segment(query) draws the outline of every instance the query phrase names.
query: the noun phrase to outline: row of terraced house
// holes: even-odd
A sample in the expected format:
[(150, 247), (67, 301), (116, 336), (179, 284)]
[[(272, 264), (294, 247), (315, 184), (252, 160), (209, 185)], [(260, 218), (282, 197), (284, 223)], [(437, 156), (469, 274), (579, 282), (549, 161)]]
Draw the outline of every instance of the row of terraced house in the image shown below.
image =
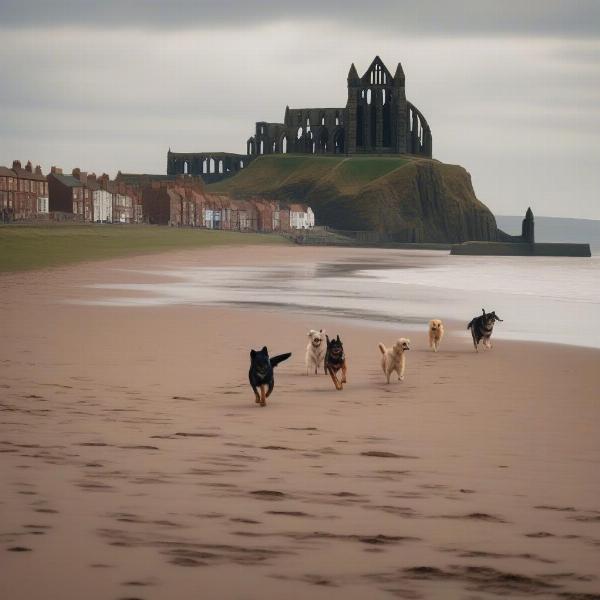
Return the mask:
[(311, 228), (315, 225), (314, 215), (310, 207), (300, 204), (280, 206), (278, 202), (259, 198), (235, 199), (227, 195), (208, 193), (201, 178), (188, 175), (167, 176), (119, 173), (113, 181), (105, 174), (99, 176), (76, 169), (66, 175), (59, 167), (53, 167), (46, 177), (39, 166), (33, 168), (30, 162), (22, 169), (20, 161), (14, 161), (12, 168), (0, 167), (0, 221), (48, 220), (99, 223), (141, 223), (247, 231), (285, 231)]

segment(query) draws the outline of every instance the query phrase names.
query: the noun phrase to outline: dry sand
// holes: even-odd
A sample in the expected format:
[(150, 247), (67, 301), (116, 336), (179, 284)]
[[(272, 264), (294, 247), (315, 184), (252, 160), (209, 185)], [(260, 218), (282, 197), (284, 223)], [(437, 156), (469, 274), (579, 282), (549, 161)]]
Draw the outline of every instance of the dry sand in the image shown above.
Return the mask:
[[(600, 598), (600, 401), (600, 351), (563, 346), (498, 341), (491, 352), (475, 354), (465, 331), (449, 332), (438, 355), (427, 350), (427, 332), (412, 337), (405, 382), (384, 383), (376, 343), (390, 343), (404, 332), (391, 326), (389, 332), (341, 321), (316, 322), (307, 314), (199, 307), (115, 308), (67, 305), (62, 300), (103, 295), (99, 290), (82, 290), (81, 285), (116, 278), (112, 267), (166, 264), (249, 264), (254, 256), (233, 248), (98, 263), (0, 278), (2, 341), (0, 351), (0, 598), (12, 600), (259, 598), (498, 598)], [(349, 360), (348, 386), (338, 393), (327, 376), (304, 375), (305, 330), (321, 327), (343, 338)], [(275, 353), (293, 351), (293, 357), (277, 368), (275, 390), (265, 409), (255, 405), (247, 380), (248, 350), (265, 344)], [(315, 249), (278, 249), (281, 262), (314, 256)], [(350, 256), (354, 250), (327, 250), (329, 256)]]

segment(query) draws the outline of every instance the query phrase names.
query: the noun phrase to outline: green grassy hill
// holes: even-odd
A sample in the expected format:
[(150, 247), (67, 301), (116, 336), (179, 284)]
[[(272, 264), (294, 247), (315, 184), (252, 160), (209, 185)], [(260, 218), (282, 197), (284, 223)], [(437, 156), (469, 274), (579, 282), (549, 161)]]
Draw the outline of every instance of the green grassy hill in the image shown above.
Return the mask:
[(476, 198), (468, 172), (461, 167), (406, 155), (335, 157), (287, 154), (262, 156), (251, 162), (248, 167), (233, 177), (208, 186), (208, 191), (226, 193), (239, 198), (258, 196), (277, 200), (282, 203), (301, 202), (309, 204), (315, 212), (318, 224), (327, 225), (340, 229), (376, 231), (396, 241), (437, 242), (453, 242), (495, 239), (496, 227), (494, 217), (487, 207)]

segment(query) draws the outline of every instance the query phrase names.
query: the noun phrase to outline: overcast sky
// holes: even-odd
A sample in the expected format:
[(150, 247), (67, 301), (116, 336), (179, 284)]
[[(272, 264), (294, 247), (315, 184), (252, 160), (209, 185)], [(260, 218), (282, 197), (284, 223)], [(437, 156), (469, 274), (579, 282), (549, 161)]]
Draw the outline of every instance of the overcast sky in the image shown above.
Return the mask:
[(293, 107), (346, 106), (346, 72), (353, 61), (361, 76), (377, 53), (392, 72), (399, 61), (404, 65), (407, 97), (423, 112), (432, 129), (434, 158), (461, 165), (471, 173), (476, 193), (496, 214), (522, 214), (530, 204), (536, 215), (600, 218), (600, 1), (592, 0), (411, 0), (332, 1), (322, 0), (224, 0), (213, 2), (198, 0), (0, 0), (0, 165), (11, 165), (13, 158), (41, 164), (45, 172), (51, 165), (114, 174), (118, 171), (165, 173), (167, 150), (243, 152), (257, 120), (282, 122), (286, 103)]

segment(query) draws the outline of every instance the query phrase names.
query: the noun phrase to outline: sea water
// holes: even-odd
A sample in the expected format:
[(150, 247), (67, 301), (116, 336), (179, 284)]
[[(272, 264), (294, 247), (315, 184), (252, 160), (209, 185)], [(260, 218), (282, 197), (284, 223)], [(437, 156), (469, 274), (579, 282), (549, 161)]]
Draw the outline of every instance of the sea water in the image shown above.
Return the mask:
[[(444, 252), (389, 251), (366, 252), (351, 259), (329, 260), (325, 251), (323, 261), (256, 267), (214, 267), (168, 268), (144, 273), (160, 277), (161, 283), (106, 284), (93, 286), (108, 291), (108, 296), (92, 303), (113, 306), (154, 306), (178, 304), (198, 304), (247, 307), (265, 307), (315, 314), (314, 327), (321, 327), (327, 317), (344, 317), (372, 324), (393, 324), (399, 334), (421, 328), (430, 318), (442, 318), (464, 326), (484, 308), (488, 311), (494, 310), (504, 320), (495, 327), (494, 337), (600, 347), (600, 255), (589, 258), (521, 257), (483, 257), (451, 256)], [(111, 297), (110, 290), (119, 292)]]

